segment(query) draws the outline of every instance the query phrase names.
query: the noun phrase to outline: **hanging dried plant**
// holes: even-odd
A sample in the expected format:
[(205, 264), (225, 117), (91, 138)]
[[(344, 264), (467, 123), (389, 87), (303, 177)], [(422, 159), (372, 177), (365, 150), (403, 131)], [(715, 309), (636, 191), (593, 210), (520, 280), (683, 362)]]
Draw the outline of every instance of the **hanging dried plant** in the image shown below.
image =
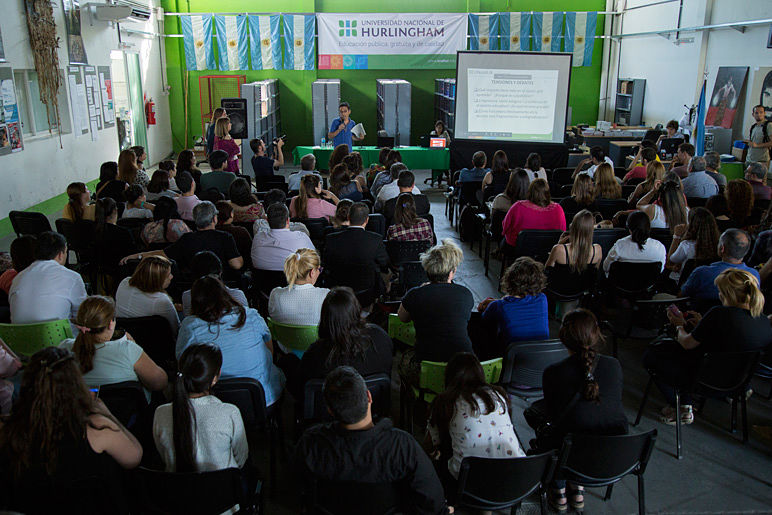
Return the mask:
[(24, 0), (27, 18), (27, 23), (30, 39), (30, 44), (33, 54), (35, 67), (38, 77), (40, 100), (46, 107), (47, 118), (50, 132), (52, 123), (57, 127), (61, 146), (60, 120), (58, 102), (58, 95), (61, 82), (58, 66), (58, 55), (59, 39), (56, 33), (56, 25), (54, 21), (51, 0)]

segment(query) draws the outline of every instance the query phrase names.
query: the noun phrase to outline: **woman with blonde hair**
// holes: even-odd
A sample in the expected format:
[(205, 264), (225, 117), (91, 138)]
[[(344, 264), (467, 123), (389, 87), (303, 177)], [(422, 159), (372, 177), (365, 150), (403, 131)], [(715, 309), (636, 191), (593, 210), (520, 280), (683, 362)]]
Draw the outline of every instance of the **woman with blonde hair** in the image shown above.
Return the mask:
[(134, 318), (158, 315), (166, 319), (175, 336), (179, 330), (180, 322), (174, 303), (166, 292), (173, 276), (171, 270), (171, 262), (163, 256), (146, 256), (140, 262), (131, 276), (122, 280), (118, 287), (116, 295), (116, 316), (123, 318)]
[(401, 193), (397, 199), (394, 213), (393, 224), (388, 227), (387, 234), (387, 240), (408, 241), (433, 241), (434, 235), (431, 225), (426, 219), (417, 217), (414, 196), (410, 193)]
[(137, 155), (132, 149), (125, 149), (119, 154), (118, 165), (118, 180), (126, 182), (130, 186), (136, 184), (144, 187), (148, 185), (150, 181), (150, 179), (145, 171), (140, 169), (137, 163)]
[[(727, 268), (713, 281), (718, 289), (721, 305), (713, 307), (703, 316), (693, 310), (682, 313), (676, 309), (667, 311), (669, 320), (677, 330), (676, 343), (651, 346), (644, 356), (644, 367), (656, 372), (655, 382), (669, 403), (662, 411), (660, 421), (669, 424), (676, 424), (675, 393), (671, 385), (692, 384), (703, 354), (707, 352), (717, 353), (762, 350), (772, 344), (772, 328), (767, 317), (763, 315), (764, 297), (759, 288), (758, 280), (748, 271), (736, 268)], [(691, 424), (694, 418), (690, 392), (681, 392), (679, 413), (682, 424)]]
[(336, 206), (340, 200), (334, 194), (322, 188), (319, 176), (311, 174), (302, 177), (299, 190), (299, 195), (292, 198), (289, 209), (292, 218), (331, 218), (335, 216)]
[(148, 391), (161, 391), (167, 386), (167, 374), (134, 341), (128, 333), (115, 335), (115, 304), (111, 298), (102, 296), (90, 296), (83, 301), (78, 310), (74, 323), (79, 332), (76, 338), (66, 339), (58, 346), (74, 353), (86, 384), (91, 387), (128, 381), (140, 381)]
[(228, 162), (227, 171), (237, 174), (239, 173), (239, 158), (241, 157), (240, 142), (238, 142), (231, 137), (230, 132), (232, 125), (230, 119), (226, 116), (221, 116), (215, 123), (215, 132), (214, 150), (224, 150), (228, 155)]
[(274, 321), (288, 324), (310, 326), (319, 324), (322, 303), (330, 290), (326, 288), (314, 287), (322, 271), (320, 256), (315, 250), (304, 248), (298, 250), (286, 258), (284, 265), (284, 273), (287, 280), (288, 286), (274, 288), (271, 292), (268, 305), (269, 317)]
[[(587, 210), (582, 210), (574, 216), (568, 231), (562, 235), (557, 245), (553, 246), (544, 267), (549, 268), (565, 266), (573, 273), (582, 273), (589, 268), (598, 267), (602, 260), (602, 249), (600, 245), (593, 243), (593, 236), (595, 220), (593, 214)], [(590, 177), (585, 174), (577, 176), (577, 179), (583, 176)]]
[(631, 194), (628, 199), (629, 204), (636, 204), (640, 198), (655, 188), (657, 181), (661, 181), (664, 179), (665, 171), (664, 165), (658, 161), (651, 161), (646, 167), (646, 178), (643, 182), (639, 183)]
[(565, 213), (568, 213), (567, 218), (571, 218), (571, 215), (585, 209), (593, 212), (597, 211), (597, 206), (595, 200), (595, 185), (592, 178), (587, 174), (579, 174), (574, 179), (571, 191), (571, 196), (563, 198), (560, 202), (561, 207)]
[(605, 162), (598, 165), (594, 175), (595, 187), (595, 193), (596, 199), (618, 199), (622, 198), (622, 189), (615, 176), (613, 167), (609, 164)]
[(207, 128), (206, 137), (206, 152), (207, 156), (212, 153), (214, 149), (215, 137), (215, 128), (217, 120), (223, 117), (227, 116), (225, 108), (219, 107), (214, 109), (210, 122)]
[(68, 185), (67, 189), (68, 201), (63, 210), (62, 217), (71, 221), (75, 222), (83, 220), (89, 220), (93, 221), (95, 218), (95, 205), (90, 203), (90, 193), (85, 183), (79, 182), (75, 182)]

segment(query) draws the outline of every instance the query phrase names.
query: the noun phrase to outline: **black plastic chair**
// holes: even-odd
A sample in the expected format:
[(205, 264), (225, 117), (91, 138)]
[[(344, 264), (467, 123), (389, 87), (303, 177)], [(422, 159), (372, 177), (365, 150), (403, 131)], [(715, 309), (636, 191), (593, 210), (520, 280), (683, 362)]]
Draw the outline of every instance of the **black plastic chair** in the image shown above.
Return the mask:
[(18, 237), (25, 235), (37, 235), (43, 232), (52, 230), (49, 220), (43, 213), (24, 211), (9, 211), (9, 217), (14, 231)]
[(624, 179), (625, 175), (628, 173), (626, 168), (622, 167), (614, 167), (614, 175), (620, 179)]
[(117, 225), (128, 229), (132, 234), (134, 241), (138, 244), (142, 244), (141, 234), (146, 224), (153, 222), (153, 218), (122, 218), (117, 221)]
[(572, 184), (573, 180), (572, 176), (575, 168), (561, 167), (563, 168), (555, 168), (552, 173), (552, 180), (556, 185), (560, 186)]
[(606, 487), (605, 502), (611, 498), (613, 485), (629, 474), (637, 475), (639, 515), (645, 515), (646, 511), (645, 505), (644, 474), (656, 440), (657, 430), (653, 429), (645, 433), (615, 436), (586, 435), (570, 434), (564, 438), (554, 478), (567, 480), (588, 488), (599, 487)]
[[(676, 405), (680, 407), (680, 397), (683, 392), (689, 392), (722, 399), (728, 398), (732, 399), (731, 408), (730, 432), (736, 432), (737, 416), (737, 404), (741, 404), (741, 412), (743, 428), (743, 444), (748, 441), (747, 403), (746, 392), (760, 359), (761, 351), (741, 351), (739, 352), (722, 352), (704, 353), (695, 378), (685, 378), (681, 384), (670, 384), (675, 392)], [(635, 427), (639, 424), (652, 384), (656, 380), (663, 381), (654, 370), (648, 370), (650, 376), (634, 423)], [(676, 418), (676, 459), (682, 459), (682, 437), (681, 418), (679, 414)]]
[(118, 383), (102, 385), (99, 389), (99, 397), (105, 404), (113, 415), (125, 426), (130, 429), (134, 427), (138, 418), (148, 405), (147, 397), (141, 384), (137, 381), (127, 381)]
[(490, 258), (491, 242), (495, 242), (498, 246), (503, 236), (503, 221), (507, 212), (500, 210), (496, 210), (491, 212), (491, 216), (489, 222), (484, 229), (483, 236), (485, 243), (484, 258), (485, 276), (488, 277)]
[(687, 197), (686, 201), (690, 209), (697, 207), (704, 207), (707, 202), (707, 198), (701, 197)]
[(467, 457), (462, 460), (458, 476), (458, 488), (455, 506), (477, 510), (497, 511), (510, 508), (511, 515), (515, 515), (523, 500), (535, 492), (539, 492), (541, 513), (545, 513), (546, 495), (546, 486), (551, 481), (556, 465), (555, 450), (550, 452), (531, 456), (499, 459), (476, 457)]
[(650, 232), (650, 237), (659, 241), (663, 244), (666, 250), (669, 249), (672, 242), (673, 235), (670, 229), (654, 228)]
[(508, 265), (518, 257), (525, 256), (530, 257), (539, 262), (544, 263), (547, 259), (553, 246), (557, 244), (563, 231), (557, 230), (539, 230), (528, 229), (520, 231), (517, 236), (517, 240), (514, 249), (511, 253), (504, 253), (502, 257), (502, 263), (499, 280), (500, 282)]
[(204, 472), (174, 473), (150, 470), (140, 466), (131, 476), (135, 494), (132, 501), (133, 512), (152, 514), (207, 515), (226, 512), (237, 503), (240, 509), (239, 513), (262, 513), (262, 483), (258, 480), (255, 492), (245, 492), (242, 480), (242, 473), (238, 468), (233, 468)]
[(392, 264), (397, 266), (405, 262), (419, 261), (421, 253), (425, 252), (431, 247), (431, 243), (427, 240), (419, 241), (401, 241), (391, 240), (386, 242), (386, 249)]
[(573, 184), (569, 184), (561, 184), (558, 190), (558, 196), (563, 197), (568, 197), (572, 196)]
[(202, 190), (207, 191), (214, 188), (227, 197), (230, 185), (237, 177), (232, 172), (218, 172), (213, 172), (202, 174), (200, 186)]
[(149, 357), (157, 364), (166, 370), (172, 372), (177, 371), (175, 354), (176, 338), (167, 320), (159, 315), (129, 318), (124, 317), (116, 319), (116, 326), (128, 332)]
[(366, 228), (369, 231), (377, 233), (382, 237), (385, 238), (386, 236), (387, 227), (386, 220), (383, 214), (379, 213), (373, 213), (369, 215), (368, 222)]
[(571, 271), (567, 265), (558, 265), (546, 269), (547, 281), (547, 286), (544, 292), (551, 301), (556, 302), (570, 302), (578, 300), (590, 294), (595, 288), (598, 276), (598, 267), (589, 265), (581, 272), (575, 271)]
[(561, 341), (557, 339), (552, 340), (521, 342), (510, 343), (505, 350), (503, 368), (499, 382), (508, 392), (521, 398), (526, 399), (543, 396), (542, 387), (543, 372), (548, 366), (561, 361), (571, 355)]
[(281, 175), (275, 175), (273, 176), (260, 176), (255, 178), (255, 188), (260, 192), (268, 191), (272, 189), (280, 189), (286, 194), (288, 191), (288, 186), (285, 177)]
[(626, 185), (622, 185), (622, 194), (625, 199), (629, 198), (631, 194), (635, 191), (637, 185), (624, 184)]
[[(67, 242), (68, 250), (74, 252), (77, 262), (77, 266), (68, 265), (82, 274), (87, 275), (92, 283), (94, 282), (94, 274), (96, 271), (96, 256), (95, 225), (94, 221), (84, 220), (73, 222), (67, 219), (61, 218), (55, 221), (56, 230), (66, 238)], [(69, 262), (69, 252), (67, 257)]]
[(213, 388), (212, 393), (222, 401), (236, 406), (240, 411), (245, 427), (249, 430), (267, 430), (269, 438), (269, 451), (271, 487), (275, 492), (276, 484), (276, 456), (277, 446), (284, 456), (285, 452), (279, 405), (281, 400), (276, 401), (270, 408), (266, 406), (264, 389), (260, 382), (252, 378), (241, 377), (220, 379)]
[(251, 237), (255, 236), (254, 235), (254, 222), (232, 222), (232, 225), (242, 227), (246, 229)]
[(604, 258), (606, 257), (616, 241), (628, 235), (628, 233), (625, 229), (619, 228), (615, 228), (611, 229), (595, 229), (593, 232), (593, 243), (601, 246)]
[(614, 216), (617, 212), (627, 210), (628, 204), (626, 199), (597, 199), (596, 203), (598, 210), (602, 215), (604, 220), (612, 220)]
[[(317, 422), (325, 422), (333, 420), (323, 400), (323, 379), (313, 379), (306, 382), (304, 388), (303, 417), (304, 423)], [(364, 377), (365, 383), (373, 398), (372, 413), (378, 416), (385, 417), (389, 415), (391, 407), (391, 378), (385, 374), (373, 374)]]
[(378, 484), (349, 481), (332, 481), (320, 478), (312, 478), (311, 484), (307, 486), (305, 503), (308, 515), (393, 515), (403, 512), (400, 502), (400, 491), (396, 484), (386, 483)]
[(330, 224), (326, 218), (292, 218), (291, 222), (303, 223), (309, 231), (310, 238), (318, 250), (324, 246), (325, 238), (325, 230)]

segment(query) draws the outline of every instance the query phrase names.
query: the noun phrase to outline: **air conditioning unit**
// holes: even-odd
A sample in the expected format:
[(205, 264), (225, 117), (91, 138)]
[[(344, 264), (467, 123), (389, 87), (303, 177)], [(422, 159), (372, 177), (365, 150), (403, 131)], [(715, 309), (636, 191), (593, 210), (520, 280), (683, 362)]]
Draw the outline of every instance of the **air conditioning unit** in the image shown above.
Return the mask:
[(132, 7), (131, 10), (130, 18), (140, 21), (148, 21), (151, 16), (151, 10), (143, 8)]
[(133, 8), (128, 6), (112, 4), (87, 3), (82, 7), (89, 12), (92, 18), (101, 21), (110, 21), (114, 22), (129, 18), (133, 13)]

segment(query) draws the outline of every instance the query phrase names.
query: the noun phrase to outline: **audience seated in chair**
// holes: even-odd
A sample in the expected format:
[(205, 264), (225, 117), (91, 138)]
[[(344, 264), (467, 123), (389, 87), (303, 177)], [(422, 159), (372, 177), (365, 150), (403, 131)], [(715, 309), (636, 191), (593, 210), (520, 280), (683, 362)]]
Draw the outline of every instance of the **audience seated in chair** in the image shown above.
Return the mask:
[[(191, 261), (191, 275), (190, 279), (194, 282), (198, 279), (207, 276), (213, 276), (221, 280), (223, 272), (222, 263), (215, 253), (208, 251), (201, 251), (196, 253)], [(247, 297), (241, 289), (233, 288), (223, 285), (228, 293), (234, 301), (245, 308), (249, 307)], [(186, 317), (191, 314), (191, 290), (186, 290), (182, 294), (183, 315)]]
[(672, 243), (668, 251), (667, 266), (671, 271), (668, 277), (677, 283), (680, 279), (680, 271), (683, 264), (688, 260), (696, 260), (702, 262), (708, 261), (712, 262), (718, 259), (717, 251), (719, 240), (719, 233), (714, 216), (705, 207), (698, 207), (689, 211), (689, 223), (674, 227)]
[(715, 283), (716, 278), (725, 270), (734, 268), (746, 271), (753, 275), (759, 284), (760, 278), (758, 271), (744, 264), (743, 259), (749, 250), (750, 239), (747, 233), (738, 229), (730, 229), (721, 234), (718, 245), (718, 254), (721, 260), (711, 264), (698, 267), (691, 273), (681, 289), (681, 295), (690, 297), (697, 300), (706, 301), (719, 301), (719, 290)]
[(623, 197), (621, 185), (614, 174), (614, 170), (613, 165), (604, 162), (598, 166), (594, 175), (595, 186), (594, 191), (596, 200), (601, 200), (605, 199), (610, 200), (620, 199)]
[(245, 178), (237, 178), (231, 183), (228, 191), (230, 202), (234, 212), (234, 221), (239, 222), (253, 222), (260, 218), (265, 218), (265, 212), (263, 204), (259, 202), (257, 198), (251, 191), (250, 185)]
[(665, 170), (664, 165), (658, 161), (652, 161), (647, 164), (646, 169), (646, 177), (644, 181), (636, 185), (635, 188), (628, 198), (628, 204), (635, 206), (642, 197), (654, 189), (658, 182), (664, 180)]
[(265, 390), (266, 406), (271, 406), (279, 399), (285, 382), (284, 374), (273, 364), (273, 345), (270, 332), (265, 322), (255, 309), (246, 308), (234, 300), (220, 280), (214, 277), (207, 276), (194, 281), (191, 293), (191, 315), (183, 320), (177, 340), (176, 355), (179, 359), (185, 349), (193, 344), (211, 342), (220, 348), (223, 355), (221, 378), (247, 377), (259, 381)]
[(430, 222), (423, 218), (418, 218), (415, 201), (424, 195), (415, 196), (410, 193), (401, 193), (398, 197), (393, 219), (393, 224), (388, 227), (387, 232), (387, 239), (390, 241), (394, 240), (399, 241), (427, 241), (432, 242), (434, 238), (434, 234)]
[(409, 193), (413, 196), (417, 214), (420, 215), (427, 215), (430, 211), (430, 204), (426, 196), (419, 193), (415, 193), (415, 175), (410, 170), (404, 170), (399, 173), (398, 178), (396, 182), (398, 187), (398, 193), (384, 202), (381, 211), (385, 218), (387, 225), (391, 224), (393, 220), (396, 208), (398, 196), (405, 193)]
[(284, 269), (284, 263), (287, 257), (293, 254), (299, 249), (314, 249), (314, 245), (306, 234), (300, 231), (291, 231), (289, 227), (289, 212), (286, 205), (276, 203), (271, 205), (268, 210), (268, 220), (270, 231), (257, 233), (253, 239), (251, 253), (252, 263), (255, 268), (262, 270), (280, 271)]
[[(286, 205), (286, 194), (280, 189), (275, 188), (268, 191), (265, 196), (262, 203), (265, 211), (273, 204), (277, 203)], [(253, 226), (253, 234), (255, 235), (261, 232), (270, 232), (270, 227), (267, 220), (263, 218), (255, 219)], [(295, 222), (290, 221), (290, 231), (301, 231), (310, 236), (309, 231), (303, 223)]]
[[(691, 159), (688, 167), (689, 173), (687, 177), (682, 180), (683, 190), (684, 195), (688, 198), (702, 198), (706, 199), (719, 193), (719, 187), (715, 180), (706, 173), (706, 161), (704, 157), (696, 156)], [(766, 169), (764, 173), (766, 176)]]
[[(604, 435), (618, 435), (628, 433), (628, 423), (622, 404), (623, 377), (621, 365), (616, 358), (598, 353), (604, 340), (595, 315), (586, 309), (578, 309), (567, 314), (562, 321), (559, 337), (570, 353), (569, 357), (545, 369), (543, 376), (544, 399), (534, 403), (525, 413), (527, 423), (535, 429), (547, 422), (552, 426), (550, 431), (538, 430), (536, 439), (531, 441), (531, 449), (540, 452), (560, 448), (564, 436), (569, 433)], [(549, 497), (550, 505), (561, 512), (566, 509), (566, 481), (554, 481)], [(569, 484), (570, 504), (575, 509), (583, 509), (583, 488)]]
[[(80, 305), (87, 297), (83, 280), (78, 273), (65, 267), (67, 259), (67, 242), (61, 234), (49, 231), (38, 234), (35, 255), (36, 260), (13, 279), (8, 296), (12, 323), (23, 324), (63, 319), (68, 320), (74, 319)], [(74, 335), (78, 329), (71, 323)]]
[(179, 172), (177, 179), (177, 184), (181, 191), (181, 195), (175, 199), (179, 213), (182, 219), (192, 221), (193, 219), (193, 209), (201, 202), (195, 193), (197, 184), (189, 172)]
[(446, 239), (421, 255), (421, 262), (430, 282), (411, 289), (405, 294), (399, 307), (398, 316), (402, 322), (414, 322), (416, 337), (415, 348), (404, 351), (400, 365), (400, 375), (408, 384), (417, 385), (420, 372), (420, 364), (422, 360), (446, 362), (457, 352), (472, 352), (472, 342), (466, 329), (475, 303), (471, 291), (465, 287), (452, 282), (463, 259), (463, 252), (452, 240)]
[(96, 201), (96, 222), (94, 232), (94, 240), (98, 261), (103, 272), (112, 275), (117, 274), (120, 258), (137, 251), (137, 246), (133, 234), (128, 228), (117, 225), (118, 219), (118, 213), (116, 204), (111, 198), (107, 197)]
[(301, 170), (296, 173), (290, 174), (288, 178), (288, 191), (295, 191), (299, 190), (301, 178), (307, 175), (313, 174), (321, 177), (315, 170), (317, 161), (314, 154), (306, 154), (300, 159)]
[(514, 203), (527, 198), (528, 190), (531, 181), (527, 171), (521, 168), (515, 168), (510, 174), (505, 191), (497, 195), (493, 201), (491, 211), (500, 211), (506, 213)]
[(677, 182), (666, 180), (650, 191), (640, 199), (637, 204), (637, 208), (649, 216), (651, 228), (660, 229), (668, 228), (672, 230), (676, 226), (686, 223), (689, 209), (686, 204), (683, 192)]
[(127, 332), (114, 339), (116, 322), (115, 302), (110, 298), (102, 296), (89, 296), (80, 306), (74, 322), (79, 332), (76, 338), (65, 339), (58, 347), (73, 353), (83, 375), (83, 379), (88, 386), (93, 387), (129, 381), (139, 381), (148, 391), (162, 391), (167, 385), (167, 373), (155, 363), (131, 337)]
[(95, 192), (95, 198), (111, 197), (117, 202), (121, 202), (125, 201), (124, 192), (129, 185), (125, 182), (118, 179), (118, 163), (114, 161), (103, 162), (100, 168), (100, 175)]
[(768, 162), (767, 164), (759, 162), (754, 162), (749, 165), (745, 171), (745, 180), (749, 182), (753, 190), (754, 199), (759, 200), (770, 200), (772, 197), (772, 188), (766, 185)]
[[(600, 146), (593, 146), (590, 150), (590, 157), (583, 159), (577, 164), (571, 177), (575, 178), (581, 174), (588, 175), (591, 179), (596, 180), (595, 175), (597, 170), (600, 165), (605, 163), (612, 167), (612, 176), (613, 174), (613, 170), (614, 162), (608, 157)], [(587, 168), (583, 169), (586, 164), (591, 165)]]
[[(430, 460), (413, 436), (408, 433), (393, 427), (391, 420), (383, 419), (375, 423), (372, 418), (372, 397), (362, 377), (352, 367), (339, 367), (328, 374), (324, 386), (324, 401), (335, 422), (315, 426), (307, 430), (299, 440), (295, 456), (295, 471), (306, 493), (314, 480), (375, 484), (395, 483), (401, 490), (403, 504), (420, 513), (443, 515), (449, 513), (441, 484)], [(385, 509), (389, 507), (372, 507)]]
[[(142, 447), (135, 437), (115, 419), (101, 400), (92, 396), (84, 384), (77, 362), (70, 351), (54, 347), (48, 347), (34, 354), (25, 367), (19, 398), (13, 412), (0, 429), (0, 495), (4, 509), (29, 513), (61, 512), (78, 506), (81, 512), (102, 513), (128, 513), (127, 496), (123, 489), (121, 468), (132, 469), (138, 466), (143, 454)], [(104, 494), (85, 498), (81, 497), (84, 487), (95, 482), (96, 477), (98, 482), (93, 491)]]
[(369, 323), (362, 317), (360, 304), (352, 290), (347, 287), (334, 287), (327, 295), (322, 305), (319, 323), (319, 339), (304, 352), (298, 373), (293, 394), (298, 399), (303, 399), (303, 386), (309, 379), (323, 379), (330, 371), (339, 366), (349, 366), (365, 377), (375, 374), (391, 375), (393, 345), (390, 337), (381, 327)]
[(389, 183), (384, 185), (380, 190), (374, 204), (374, 209), (379, 212), (383, 211), (388, 201), (399, 196), (403, 192), (409, 192), (415, 195), (421, 195), (420, 191), (415, 185), (415, 177), (413, 173), (408, 170), (407, 166), (400, 162), (392, 165), (390, 171), (394, 179)]
[(727, 180), (726, 176), (720, 173), (721, 163), (720, 154), (717, 152), (711, 151), (704, 154), (706, 166), (705, 170), (707, 175), (715, 180), (719, 188), (719, 193), (723, 192), (727, 185)]
[(527, 156), (524, 169), (528, 175), (529, 183), (540, 178), (548, 181), (549, 179), (545, 170), (542, 165), (542, 160), (540, 154), (533, 152)]
[(318, 326), (324, 300), (330, 290), (315, 286), (322, 272), (321, 261), (318, 253), (310, 248), (301, 248), (286, 257), (284, 264), (284, 273), (286, 277), (288, 286), (274, 288), (270, 294), (268, 304), (268, 311), (270, 319), (278, 323), (304, 326)]
[[(379, 162), (383, 164), (383, 170), (376, 175), (370, 187), (371, 194), (375, 198), (377, 198), (381, 188), (385, 185), (391, 182), (397, 178), (399, 171), (407, 168), (401, 168), (392, 175), (391, 166), (397, 163), (402, 163), (402, 157), (398, 150), (395, 150), (387, 148), (382, 149), (379, 153)], [(386, 152), (385, 157), (383, 154), (384, 150)]]
[[(142, 167), (142, 162), (133, 148), (123, 150), (119, 155), (118, 164), (118, 179), (125, 182), (130, 186), (136, 184), (145, 187), (149, 184), (150, 179)], [(141, 151), (144, 155), (144, 148), (138, 147)]]
[(525, 456), (513, 426), (508, 407), (508, 394), (500, 387), (487, 383), (484, 372), (479, 360), (474, 354), (464, 352), (453, 355), (445, 370), (445, 390), (432, 403), (428, 430), (433, 447), (432, 456), (439, 459), (440, 476), (444, 481), (446, 496), (452, 500), (457, 492), (457, 480), (462, 459), (469, 457), (498, 458), (512, 458)]
[(681, 143), (678, 147), (676, 156), (674, 156), (670, 171), (676, 172), (681, 179), (685, 179), (689, 173), (689, 161), (695, 156), (696, 150), (692, 144), (688, 143)]
[(331, 219), (332, 229), (330, 232), (336, 232), (336, 231), (350, 226), (349, 217), (350, 208), (355, 203), (349, 199), (343, 199), (337, 204), (335, 216)]
[(348, 167), (343, 163), (338, 163), (330, 172), (330, 191), (340, 199), (349, 199), (355, 202), (360, 201), (364, 198), (362, 191), (362, 187), (359, 181), (352, 180)]
[(146, 202), (146, 197), (144, 189), (140, 186), (135, 184), (129, 187), (125, 193), (127, 204), (121, 218), (130, 218), (149, 219), (153, 217), (153, 213), (154, 205)]
[(566, 220), (564, 212), (560, 205), (551, 201), (549, 186), (544, 179), (536, 179), (529, 185), (527, 199), (515, 202), (506, 214), (503, 224), (503, 232), (506, 243), (514, 248), (519, 232), (526, 229), (551, 230), (566, 230)]
[(326, 190), (322, 189), (321, 181), (319, 177), (315, 175), (306, 175), (301, 180), (298, 196), (292, 198), (289, 208), (291, 218), (323, 218), (328, 219), (334, 217), (335, 213), (335, 207), (339, 200), (334, 194)]
[(616, 241), (603, 262), (603, 269), (607, 277), (612, 263), (617, 261), (643, 263), (654, 262), (660, 262), (662, 267), (666, 264), (667, 251), (662, 243), (650, 237), (651, 226), (648, 215), (640, 210), (630, 214), (627, 218), (626, 226), (630, 235)]
[[(160, 169), (154, 172), (147, 188), (147, 200), (155, 203), (160, 197), (167, 197), (173, 199), (177, 198), (179, 196), (173, 189), (171, 185), (170, 172)], [(173, 169), (173, 161), (168, 161)]]
[(170, 284), (173, 277), (171, 267), (171, 263), (167, 258), (160, 256), (146, 256), (140, 261), (131, 277), (124, 278), (117, 288), (116, 297), (116, 316), (120, 318), (133, 318), (159, 315), (166, 319), (175, 337), (179, 329), (180, 322), (175, 305), (166, 291)]
[(567, 233), (562, 235), (557, 245), (553, 246), (545, 265), (546, 269), (556, 269), (562, 267), (566, 267), (571, 274), (581, 274), (589, 268), (598, 268), (603, 258), (601, 245), (593, 243), (594, 217), (589, 210), (581, 210), (574, 217)]
[(575, 214), (584, 209), (593, 213), (598, 210), (595, 200), (595, 185), (591, 177), (585, 173), (575, 176), (571, 190), (571, 196), (563, 198), (559, 203), (565, 214)]
[(668, 424), (676, 424), (675, 417), (680, 415), (682, 424), (689, 424), (693, 422), (692, 398), (688, 391), (681, 391), (679, 415), (676, 414), (675, 399), (673, 386), (680, 385), (684, 387), (692, 385), (703, 354), (707, 352), (734, 352), (748, 350), (763, 350), (772, 343), (772, 328), (767, 317), (763, 315), (764, 297), (759, 288), (758, 276), (744, 269), (736, 268), (725, 268), (713, 281), (721, 299), (721, 305), (713, 307), (704, 316), (694, 311), (684, 313), (668, 311), (668, 318), (677, 330), (676, 342), (651, 346), (644, 355), (644, 367), (656, 372), (655, 382), (669, 403), (662, 411), (660, 420)]
[(251, 252), (253, 239), (246, 227), (233, 225), (235, 212), (231, 203), (221, 200), (216, 203), (218, 225), (217, 223), (216, 230), (229, 233), (233, 237), (240, 255), (245, 258), (247, 269), (252, 265)]
[(182, 172), (188, 172), (191, 176), (195, 183), (195, 193), (200, 193), (200, 181), (203, 174), (196, 164), (195, 156), (192, 150), (186, 149), (179, 152), (176, 167), (177, 174), (176, 178), (177, 188), (181, 193), (185, 193), (185, 191), (179, 183), (179, 178)]
[(94, 220), (95, 205), (90, 204), (91, 194), (86, 185), (81, 182), (75, 182), (68, 185), (67, 189), (68, 201), (63, 210), (62, 217), (68, 220), (75, 222), (82, 220)]
[(32, 235), (24, 235), (14, 239), (10, 246), (11, 267), (0, 274), (0, 289), (8, 295), (14, 278), (34, 262), (37, 242), (37, 238)]
[(632, 164), (632, 168), (628, 168), (628, 172), (623, 179), (623, 184), (627, 184), (631, 179), (646, 179), (647, 175), (647, 168), (649, 163), (660, 160), (658, 158), (657, 151), (653, 148), (642, 146)]
[(482, 183), (483, 199), (486, 200), (490, 197), (497, 195), (505, 191), (509, 178), (511, 172), (507, 155), (503, 150), (497, 150), (494, 154), (492, 160), (492, 168), (484, 177)]
[(153, 217), (154, 221), (146, 224), (143, 228), (141, 234), (142, 241), (147, 245), (155, 244), (172, 243), (176, 241), (184, 234), (192, 231), (182, 219), (177, 209), (177, 204), (173, 198), (161, 197), (156, 202), (153, 212)]

